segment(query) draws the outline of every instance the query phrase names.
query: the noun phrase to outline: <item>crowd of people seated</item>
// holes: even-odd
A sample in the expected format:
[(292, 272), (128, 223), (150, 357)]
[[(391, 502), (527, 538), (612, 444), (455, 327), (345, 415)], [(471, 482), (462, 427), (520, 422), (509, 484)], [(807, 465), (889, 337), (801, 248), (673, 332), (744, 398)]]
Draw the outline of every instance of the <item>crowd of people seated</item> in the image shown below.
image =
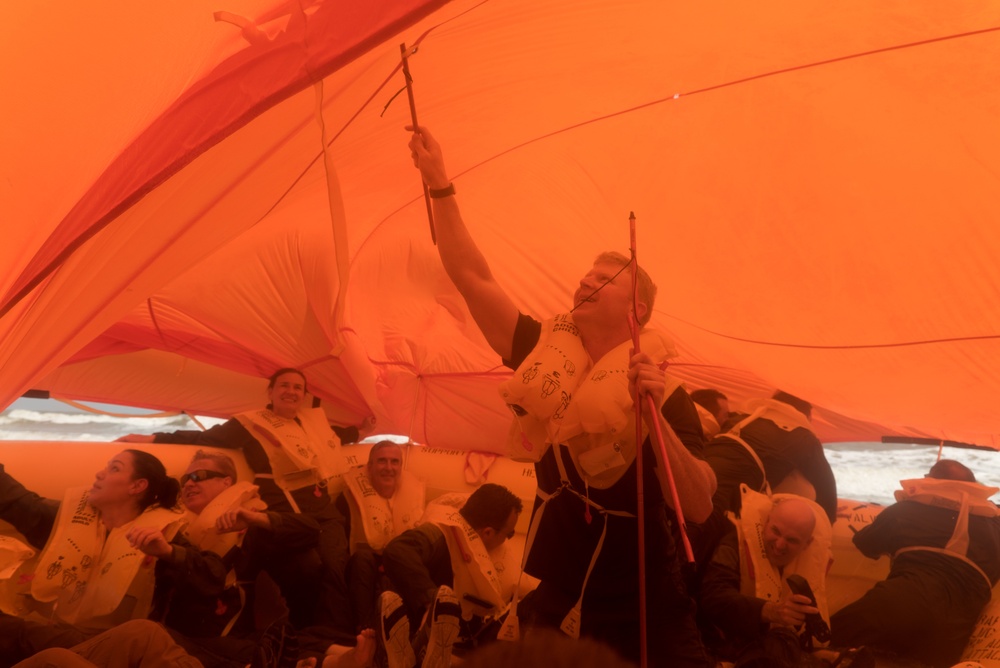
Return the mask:
[[(1000, 512), (988, 498), (996, 492), (959, 463), (942, 459), (923, 479), (902, 481), (897, 501), (853, 538), (864, 556), (893, 555), (889, 576), (864, 596), (831, 615), (825, 591), (837, 511), (837, 481), (812, 428), (810, 403), (782, 390), (735, 407), (718, 389), (685, 387), (665, 363), (676, 353), (668, 338), (648, 327), (657, 287), (631, 257), (613, 252), (601, 253), (579, 282), (567, 311), (540, 321), (521, 311), (497, 282), (462, 219), (440, 146), (426, 128), (412, 128), (409, 150), (431, 197), (440, 259), (489, 345), (513, 372), (499, 391), (514, 416), (508, 444), (512, 458), (533, 461), (537, 486), (524, 551), (508, 548), (526, 503), (503, 485), (486, 482), (470, 493), (428, 499), (425, 482), (406, 470), (406, 448), (388, 440), (373, 444), (364, 466), (347, 467), (340, 439), (349, 432), (331, 426), (323, 409), (307, 408), (307, 381), (301, 369), (279, 368), (267, 382), (268, 405), (206, 430), (123, 436), (128, 443), (180, 443), (200, 446), (178, 481), (150, 453), (130, 448), (114, 456), (92, 481), (52, 501), (31, 493), (0, 466), (0, 518), (12, 524), (39, 553), (16, 574), (0, 625), (0, 665), (390, 668), (509, 665), (648, 665), (686, 668), (909, 665), (941, 668), (956, 664), (1000, 576)], [(284, 610), (262, 622), (260, 580), (274, 582)], [(240, 452), (254, 476), (242, 481), (227, 450)]]
[[(258, 452), (253, 480), (240, 480), (234, 460), (219, 449), (198, 449), (179, 479), (170, 478), (156, 456), (130, 447), (111, 458), (89, 485), (68, 490), (62, 500), (46, 500), (24, 488), (0, 466), (0, 517), (14, 526), (39, 553), (20, 573), (19, 614), (0, 614), (0, 666), (252, 666), (434, 668), (451, 665), (456, 654), (473, 664), (489, 645), (555, 629), (565, 638), (593, 637), (627, 664), (637, 662), (634, 640), (613, 627), (638, 620), (629, 591), (615, 591), (623, 576), (600, 562), (602, 558), (624, 571), (636, 553), (617, 524), (632, 519), (605, 502), (615, 483), (579, 495), (567, 490), (589, 473), (571, 454), (552, 464), (553, 478), (540, 475), (534, 520), (553, 509), (552, 498), (566, 493), (572, 510), (553, 515), (562, 525), (536, 524), (529, 550), (552, 541), (569, 543), (577, 558), (562, 554), (561, 573), (548, 569), (554, 555), (530, 551), (524, 561), (541, 582), (518, 600), (521, 554), (504, 549), (524, 509), (522, 500), (500, 484), (484, 483), (474, 492), (427, 499), (425, 483), (404, 468), (405, 446), (386, 440), (371, 445), (365, 465), (346, 469), (337, 436), (283, 441), (288, 422), (272, 432), (251, 424), (239, 448)], [(894, 555), (889, 578), (830, 617), (824, 579), (831, 560), (831, 516), (820, 489), (836, 485), (808, 423), (808, 404), (785, 393), (751, 404), (714, 437), (698, 443), (700, 421), (690, 395), (678, 385), (661, 401), (673, 438), (713, 466), (711, 509), (687, 525), (698, 564), (685, 564), (677, 522), (666, 521), (666, 498), (654, 517), (677, 542), (672, 550), (654, 549), (674, 560), (647, 571), (647, 589), (674, 592), (674, 608), (647, 601), (647, 631), (669, 635), (655, 620), (692, 616), (683, 654), (695, 646), (705, 666), (876, 666), (951, 666), (957, 662), (1000, 574), (1000, 512), (987, 498), (997, 490), (978, 483), (972, 471), (957, 462), (941, 459), (923, 479), (904, 481), (896, 504), (885, 509), (853, 539), (865, 556)], [(262, 572), (276, 583), (285, 616), (263, 626), (254, 618), (255, 584)], [(303, 373), (284, 368), (270, 380), (269, 391), (283, 386), (304, 400)], [(320, 501), (304, 513), (293, 497), (306, 477), (301, 464), (314, 465), (308, 493)], [(332, 530), (344, 555), (324, 555), (323, 532)], [(668, 640), (650, 665), (661, 665), (679, 647)], [(320, 447), (333, 449), (326, 473), (319, 473)], [(278, 458), (292, 446), (303, 459), (294, 466)], [(657, 459), (651, 456), (650, 485), (657, 485)], [(576, 602), (559, 590), (577, 587)], [(339, 478), (340, 495), (325, 492)]]

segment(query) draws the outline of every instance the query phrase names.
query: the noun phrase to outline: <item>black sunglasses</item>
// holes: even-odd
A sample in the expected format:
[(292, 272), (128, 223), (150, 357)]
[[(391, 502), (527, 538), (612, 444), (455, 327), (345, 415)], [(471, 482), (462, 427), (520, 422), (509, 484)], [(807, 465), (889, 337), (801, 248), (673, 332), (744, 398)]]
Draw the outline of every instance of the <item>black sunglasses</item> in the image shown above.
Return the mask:
[(188, 480), (198, 483), (208, 479), (230, 477), (226, 474), (208, 470), (197, 470), (190, 473), (184, 474), (180, 479), (181, 486), (185, 485)]

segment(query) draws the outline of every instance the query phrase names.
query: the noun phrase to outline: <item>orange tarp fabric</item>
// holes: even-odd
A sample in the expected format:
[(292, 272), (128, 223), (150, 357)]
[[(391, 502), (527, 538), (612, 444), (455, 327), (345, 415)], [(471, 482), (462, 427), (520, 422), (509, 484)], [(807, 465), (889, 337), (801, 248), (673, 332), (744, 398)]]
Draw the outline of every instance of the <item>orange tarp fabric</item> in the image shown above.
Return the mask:
[(443, 144), (464, 216), (500, 281), (523, 311), (540, 318), (567, 309), (575, 285), (600, 250), (628, 250), (628, 212), (638, 217), (639, 259), (661, 287), (652, 323), (674, 337), (682, 354), (673, 368), (692, 387), (719, 387), (738, 402), (781, 388), (815, 403), (817, 431), (826, 442), (901, 435), (999, 446), (1000, 292), (1000, 5), (986, 0), (953, 6), (905, 0), (751, 4), (604, 0), (375, 1), (130, 3), (114, 0), (93, 6), (64, 1), (9, 6), (1, 33), (0, 205), (5, 241), (0, 251), (0, 406), (34, 387), (67, 397), (225, 415), (263, 402), (262, 377), (281, 365), (301, 366), (334, 419), (345, 424), (370, 423), (433, 445), (499, 451), (509, 419), (495, 389), (508, 372), (489, 350), (438, 262), (403, 127), (410, 119), (399, 66), (399, 44), (419, 45), (410, 62), (419, 116)]

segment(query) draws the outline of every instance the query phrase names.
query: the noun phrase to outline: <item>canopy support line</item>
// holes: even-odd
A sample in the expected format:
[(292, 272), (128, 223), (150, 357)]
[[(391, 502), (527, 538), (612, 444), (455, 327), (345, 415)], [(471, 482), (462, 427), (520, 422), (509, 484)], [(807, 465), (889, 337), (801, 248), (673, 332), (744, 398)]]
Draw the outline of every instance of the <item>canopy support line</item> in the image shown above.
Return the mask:
[[(417, 51), (417, 47), (408, 50), (405, 43), (401, 43), (400, 47), (402, 63), (402, 72), (403, 72), (409, 105), (411, 119), (411, 123), (415, 132), (419, 130), (419, 125), (417, 119), (416, 109), (411, 77), (408, 65), (408, 58)], [(432, 243), (436, 245), (436, 235), (431, 201), (429, 193), (429, 186), (421, 180), (426, 210), (429, 224)]]

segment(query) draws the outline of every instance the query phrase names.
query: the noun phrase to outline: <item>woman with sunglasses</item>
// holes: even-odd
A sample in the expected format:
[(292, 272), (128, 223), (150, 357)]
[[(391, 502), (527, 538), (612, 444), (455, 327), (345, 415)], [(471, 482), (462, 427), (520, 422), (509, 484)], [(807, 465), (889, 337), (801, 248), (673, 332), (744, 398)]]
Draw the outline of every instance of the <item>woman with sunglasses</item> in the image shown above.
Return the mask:
[(68, 647), (121, 622), (148, 616), (154, 588), (154, 563), (136, 547), (131, 537), (135, 531), (150, 528), (172, 537), (179, 527), (181, 516), (177, 506), (179, 486), (176, 480), (168, 476), (162, 463), (150, 453), (129, 449), (116, 454), (97, 474), (91, 487), (70, 488), (61, 502), (45, 499), (23, 487), (0, 466), (0, 518), (9, 522), (41, 553), (35, 561), (24, 565), (16, 580), (22, 589), (14, 596), (24, 614), (36, 612), (55, 619), (57, 624), (38, 623), (0, 613), (0, 664), (9, 665), (48, 647)]
[(241, 413), (221, 424), (204, 431), (157, 432), (151, 435), (129, 434), (118, 441), (188, 444), (242, 450), (245, 459), (255, 475), (254, 482), (269, 510), (280, 512), (299, 512), (313, 517), (322, 528), (319, 550), (328, 576), (322, 587), (316, 622), (354, 635), (354, 624), (344, 574), (349, 553), (344, 519), (335, 507), (327, 490), (330, 479), (343, 473), (347, 467), (342, 454), (340, 442), (322, 409), (304, 407), (308, 390), (304, 372), (293, 368), (281, 368), (268, 378), (267, 393), (269, 402), (265, 408)]

